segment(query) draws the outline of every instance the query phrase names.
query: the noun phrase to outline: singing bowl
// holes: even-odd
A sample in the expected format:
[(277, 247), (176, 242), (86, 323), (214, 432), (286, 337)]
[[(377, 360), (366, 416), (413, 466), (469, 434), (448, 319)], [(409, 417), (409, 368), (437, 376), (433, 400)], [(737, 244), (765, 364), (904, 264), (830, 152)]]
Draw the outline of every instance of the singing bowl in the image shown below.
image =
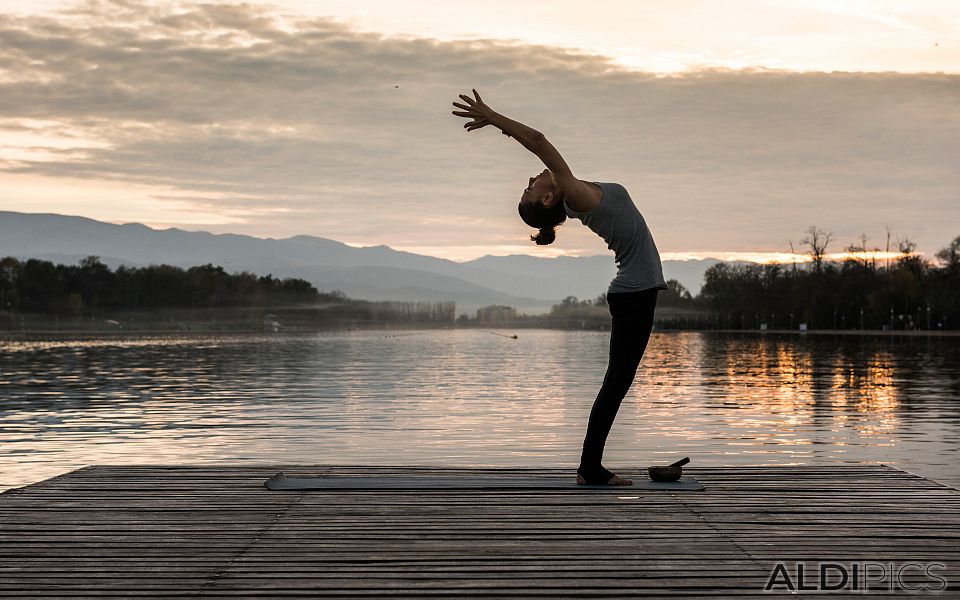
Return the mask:
[(682, 472), (682, 467), (674, 466), (648, 466), (648, 472), (650, 479), (654, 481), (669, 482), (676, 481), (680, 479)]

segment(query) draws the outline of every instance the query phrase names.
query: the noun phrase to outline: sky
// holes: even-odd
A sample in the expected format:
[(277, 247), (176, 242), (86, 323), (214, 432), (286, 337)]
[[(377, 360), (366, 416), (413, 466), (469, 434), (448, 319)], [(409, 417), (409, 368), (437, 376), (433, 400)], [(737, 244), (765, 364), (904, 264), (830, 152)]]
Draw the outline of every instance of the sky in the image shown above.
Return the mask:
[(545, 133), (579, 179), (622, 183), (644, 215), (664, 258), (780, 258), (813, 225), (833, 232), (833, 252), (867, 234), (868, 246), (884, 248), (887, 237), (911, 239), (929, 256), (960, 234), (960, 4), (928, 0), (907, 2), (763, 0), (644, 2), (623, 1), (553, 2), (434, 2), (295, 1), (260, 3), (0, 0), (0, 210), (80, 215), (104, 221), (275, 237), (311, 234), (360, 246), (379, 245), (461, 261), (488, 254), (587, 255), (609, 253), (604, 242), (574, 219), (560, 227), (554, 245), (534, 246), (515, 208), (528, 178), (544, 168), (537, 157), (492, 127), (466, 132), (451, 103), (474, 87), (493, 109)]

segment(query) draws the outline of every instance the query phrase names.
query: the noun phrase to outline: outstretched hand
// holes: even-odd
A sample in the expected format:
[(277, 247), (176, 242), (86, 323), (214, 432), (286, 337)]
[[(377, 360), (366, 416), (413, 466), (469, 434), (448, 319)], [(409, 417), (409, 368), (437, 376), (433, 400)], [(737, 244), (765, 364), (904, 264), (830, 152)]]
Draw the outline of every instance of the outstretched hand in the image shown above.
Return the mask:
[(464, 110), (460, 111), (452, 111), (452, 114), (459, 116), (473, 119), (474, 120), (463, 125), (469, 131), (481, 128), (492, 123), (496, 113), (485, 104), (475, 89), (472, 89), (475, 99), (463, 94), (458, 95), (467, 104), (465, 105), (453, 101), (453, 105)]

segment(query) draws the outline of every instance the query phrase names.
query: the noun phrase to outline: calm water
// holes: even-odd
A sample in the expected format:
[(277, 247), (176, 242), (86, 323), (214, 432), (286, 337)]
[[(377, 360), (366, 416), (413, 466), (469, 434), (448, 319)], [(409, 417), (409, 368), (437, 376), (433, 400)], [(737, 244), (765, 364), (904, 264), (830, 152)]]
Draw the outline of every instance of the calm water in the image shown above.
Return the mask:
[[(27, 484), (88, 464), (303, 463), (569, 466), (573, 477), (588, 414), (605, 371), (609, 333), (520, 330), (516, 340), (481, 330), (437, 330), (417, 332), (357, 332), (296, 336), (229, 336), (0, 342), (0, 489)], [(694, 466), (798, 464), (886, 463), (960, 488), (960, 338), (769, 337), (691, 333), (655, 333), (608, 440), (605, 465), (630, 476), (647, 465), (690, 455)]]

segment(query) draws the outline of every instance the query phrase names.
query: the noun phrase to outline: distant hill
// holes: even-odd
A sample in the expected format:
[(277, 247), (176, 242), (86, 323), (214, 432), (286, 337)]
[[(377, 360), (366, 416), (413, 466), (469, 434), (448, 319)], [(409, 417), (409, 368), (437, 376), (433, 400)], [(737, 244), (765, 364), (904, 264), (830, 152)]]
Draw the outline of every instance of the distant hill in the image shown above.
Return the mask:
[[(82, 217), (0, 211), (0, 256), (32, 257), (72, 264), (87, 256), (96, 255), (112, 267), (164, 263), (182, 267), (210, 263), (223, 266), (227, 271), (248, 271), (280, 277), (302, 277), (323, 291), (340, 290), (350, 297), (374, 300), (455, 300), (458, 314), (491, 304), (507, 304), (529, 314), (544, 312), (564, 297), (593, 298), (605, 291), (616, 270), (612, 255), (546, 258), (521, 255), (487, 256), (464, 263), (394, 250), (386, 246), (355, 248), (331, 239), (303, 235), (282, 239), (264, 239), (243, 235), (185, 231), (178, 229), (156, 230), (140, 224), (110, 224)], [(664, 261), (664, 276), (678, 280), (695, 293), (699, 290), (704, 271), (718, 260), (708, 259), (696, 261)]]

